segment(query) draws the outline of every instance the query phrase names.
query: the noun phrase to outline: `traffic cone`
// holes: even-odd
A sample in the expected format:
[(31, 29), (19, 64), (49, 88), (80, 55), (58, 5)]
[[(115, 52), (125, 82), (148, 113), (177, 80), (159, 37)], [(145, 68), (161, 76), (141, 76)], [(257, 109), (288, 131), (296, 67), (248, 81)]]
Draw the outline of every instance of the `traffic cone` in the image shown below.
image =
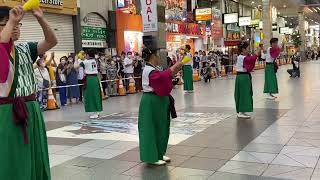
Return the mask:
[(224, 66), (222, 66), (221, 71), (221, 76), (223, 77), (227, 76), (226, 71)]
[(216, 78), (216, 74), (215, 71), (212, 71), (211, 76), (212, 74), (211, 79), (215, 79)]
[(135, 80), (131, 77), (130, 76), (129, 85), (129, 94), (132, 94), (136, 93)]
[(197, 70), (193, 70), (193, 80), (194, 82), (199, 81), (198, 73)]
[(47, 106), (47, 110), (53, 110), (58, 109), (58, 107), (55, 99), (53, 95), (53, 94), (51, 87), (48, 91), (48, 97)]
[(233, 73), (232, 71), (233, 75), (234, 75), (238, 74), (237, 73), (236, 67), (237, 66), (233, 65)]
[(123, 85), (123, 81), (121, 77), (119, 80), (118, 95), (121, 96), (126, 96), (126, 90)]
[(39, 8), (40, 6), (40, 1), (38, 0), (28, 0), (23, 6), (23, 10), (26, 11), (28, 11)]
[(178, 76), (179, 80), (178, 85), (182, 85), (183, 83), (182, 77), (180, 71), (177, 76)]

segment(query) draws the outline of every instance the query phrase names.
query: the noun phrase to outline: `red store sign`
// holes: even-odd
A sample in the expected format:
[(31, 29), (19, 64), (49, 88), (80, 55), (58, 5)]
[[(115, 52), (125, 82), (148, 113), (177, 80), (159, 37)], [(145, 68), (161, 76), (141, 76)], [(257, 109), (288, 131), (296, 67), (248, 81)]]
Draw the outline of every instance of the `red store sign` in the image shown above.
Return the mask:
[(192, 23), (172, 23), (168, 22), (167, 24), (166, 22), (166, 32), (173, 33), (188, 35), (202, 36), (205, 35), (205, 27), (206, 26)]

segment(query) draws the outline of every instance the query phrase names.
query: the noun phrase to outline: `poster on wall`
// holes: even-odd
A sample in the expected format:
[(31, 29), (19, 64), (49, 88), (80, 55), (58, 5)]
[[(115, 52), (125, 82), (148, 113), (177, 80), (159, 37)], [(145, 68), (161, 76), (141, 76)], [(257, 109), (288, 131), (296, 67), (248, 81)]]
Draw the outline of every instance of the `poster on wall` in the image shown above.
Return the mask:
[(185, 20), (187, 17), (187, 5), (186, 0), (165, 0), (165, 11), (166, 19), (175, 20)]
[(157, 0), (141, 0), (141, 2), (142, 14), (141, 14), (143, 22), (143, 32), (153, 32), (158, 31), (158, 23), (157, 6)]
[(124, 31), (125, 48), (125, 52), (136, 52), (141, 53), (142, 49), (143, 39), (143, 33), (135, 31)]
[(212, 21), (213, 19), (212, 34), (213, 38), (215, 39), (219, 39), (223, 38), (223, 34), (222, 21), (222, 15), (220, 10), (216, 8), (213, 8), (212, 15), (213, 13)]
[(107, 26), (105, 20), (103, 19), (98, 15), (94, 13), (90, 13), (86, 15), (82, 21), (81, 26), (81, 27), (82, 47), (87, 48), (107, 48), (107, 42), (106, 44), (107, 36)]

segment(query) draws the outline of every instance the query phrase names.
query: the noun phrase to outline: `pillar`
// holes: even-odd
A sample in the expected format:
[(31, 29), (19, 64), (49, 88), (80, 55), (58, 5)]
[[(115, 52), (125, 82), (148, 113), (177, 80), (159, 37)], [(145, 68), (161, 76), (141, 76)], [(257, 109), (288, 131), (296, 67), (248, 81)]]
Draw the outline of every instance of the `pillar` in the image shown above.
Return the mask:
[(299, 48), (301, 53), (301, 54), (305, 54), (306, 48), (306, 43), (305, 28), (305, 17), (303, 11), (302, 11), (298, 13), (299, 30), (300, 37), (302, 42)]
[(272, 9), (271, 0), (262, 0), (262, 15), (263, 21), (262, 19), (263, 25), (263, 33), (264, 37), (263, 39), (263, 43), (265, 47), (269, 47), (270, 45), (270, 40), (272, 37)]
[(159, 50), (159, 54), (162, 61), (163, 68), (167, 66), (166, 56), (167, 58), (167, 54), (166, 33), (166, 25), (165, 20), (166, 22), (165, 15), (165, 4), (164, 0), (157, 0), (157, 5), (158, 23), (158, 31), (156, 32), (146, 32), (145, 31), (144, 36), (150, 36), (150, 35), (154, 37), (154, 40), (156, 40), (157, 47)]

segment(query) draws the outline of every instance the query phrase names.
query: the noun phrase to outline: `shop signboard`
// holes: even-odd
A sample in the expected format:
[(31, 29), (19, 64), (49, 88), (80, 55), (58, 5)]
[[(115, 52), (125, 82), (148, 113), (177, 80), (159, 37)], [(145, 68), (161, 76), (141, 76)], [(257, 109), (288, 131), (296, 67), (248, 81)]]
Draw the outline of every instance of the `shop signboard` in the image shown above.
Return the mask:
[(212, 33), (213, 39), (219, 39), (223, 38), (223, 30), (222, 21), (222, 17), (221, 17), (222, 15), (220, 10), (216, 8), (213, 8), (212, 11), (213, 16), (212, 19), (213, 24), (212, 27)]
[(41, 6), (42, 7), (46, 7), (56, 9), (63, 9), (64, 1), (62, 0), (40, 0)]
[(206, 26), (192, 23), (172, 23), (168, 22), (167, 24), (166, 22), (166, 32), (173, 33), (181, 34), (190, 35), (202, 36), (205, 35), (205, 27)]
[(234, 23), (238, 23), (238, 13), (231, 13), (229, 14), (223, 14), (223, 23), (226, 24)]
[(282, 27), (284, 28), (280, 28), (280, 34), (288, 34), (289, 32), (289, 27)]
[(158, 23), (157, 6), (157, 0), (141, 0), (141, 4), (142, 12), (141, 14), (143, 22), (143, 32), (154, 32), (158, 31)]
[(187, 1), (185, 0), (164, 0), (165, 2), (165, 13), (166, 19), (175, 20), (186, 20), (187, 16)]
[(98, 15), (94, 13), (89, 13), (83, 20), (81, 25), (81, 29), (82, 45), (85, 48), (106, 48), (107, 46), (106, 39), (107, 41), (107, 28), (105, 20), (103, 19)]
[(247, 26), (251, 25), (251, 17), (249, 16), (247, 17), (239, 17), (239, 26)]
[(228, 32), (229, 31), (240, 32), (240, 27), (235, 23), (233, 24), (228, 24), (226, 27)]
[(204, 8), (202, 9), (196, 9), (195, 12), (195, 17), (196, 21), (211, 21), (212, 19), (212, 9), (210, 8)]

